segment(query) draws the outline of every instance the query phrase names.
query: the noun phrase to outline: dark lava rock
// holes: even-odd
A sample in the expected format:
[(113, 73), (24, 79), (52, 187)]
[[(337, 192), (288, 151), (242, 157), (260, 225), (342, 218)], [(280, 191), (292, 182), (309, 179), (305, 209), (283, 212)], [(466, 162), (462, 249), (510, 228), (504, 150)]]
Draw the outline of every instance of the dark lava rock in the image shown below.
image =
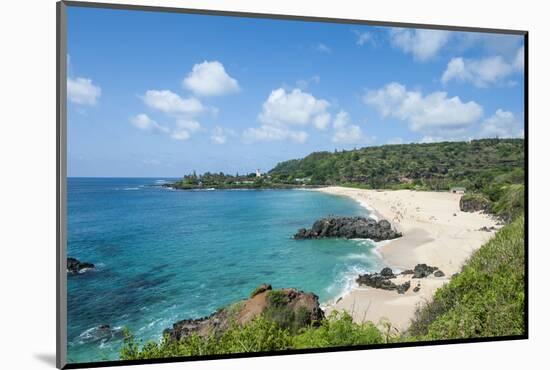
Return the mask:
[(491, 202), (483, 196), (478, 194), (468, 194), (462, 196), (459, 203), (460, 210), (466, 212), (476, 212), (480, 211), (485, 212), (489, 212), (491, 206)]
[(340, 238), (353, 239), (359, 238), (377, 241), (392, 239), (402, 236), (402, 233), (398, 232), (392, 228), (390, 223), (386, 220), (377, 221), (366, 217), (328, 217), (317, 221), (313, 224), (311, 229), (302, 228), (294, 235), (294, 239), (311, 239), (336, 237)]
[[(251, 294), (251, 298), (240, 301), (219, 310), (209, 316), (196, 319), (184, 319), (173, 324), (171, 328), (163, 330), (168, 339), (177, 341), (194, 333), (200, 336), (206, 337), (212, 335), (219, 337), (229, 328), (232, 323), (243, 326), (262, 314), (274, 314), (272, 319), (284, 328), (291, 329), (318, 325), (325, 316), (319, 305), (318, 296), (291, 288), (272, 290), (270, 284), (262, 284)], [(281, 322), (276, 321), (278, 317), (293, 317), (290, 321), (286, 320)], [(265, 289), (257, 292), (258, 288)]]
[(408, 281), (402, 284), (397, 286), (397, 290), (398, 294), (404, 294), (410, 287), (410, 281)]
[(413, 274), (413, 278), (424, 278), (428, 276), (438, 269), (437, 267), (433, 266), (429, 266), (425, 264), (417, 264), (414, 268)]
[(493, 226), (487, 227), (488, 226), (484, 226), (480, 228), (479, 231), (483, 231), (488, 232), (496, 231), (497, 229), (497, 228)]
[(414, 274), (414, 271), (412, 269), (408, 269), (403, 271), (399, 274), (404, 275), (409, 275)]
[(388, 267), (384, 267), (380, 272), (380, 276), (381, 275), (387, 278), (393, 278), (396, 276), (393, 273), (392, 269)]
[(391, 279), (396, 277), (390, 268), (385, 268), (380, 271), (380, 273), (366, 274), (359, 275), (356, 281), (359, 285), (368, 286), (374, 288), (388, 290), (396, 290), (400, 295), (407, 291), (410, 287), (410, 280), (404, 283), (399, 285), (394, 283), (389, 279)]
[(76, 274), (77, 273), (81, 273), (86, 271), (90, 269), (94, 269), (95, 265), (91, 263), (83, 262), (71, 257), (67, 257), (67, 272)]
[(444, 271), (438, 270), (434, 272), (434, 276), (437, 277), (443, 277), (446, 275), (442, 272)]
[(419, 291), (420, 289), (419, 285), (418, 287), (417, 285), (414, 289), (413, 287), (413, 292), (415, 292), (415, 293)]

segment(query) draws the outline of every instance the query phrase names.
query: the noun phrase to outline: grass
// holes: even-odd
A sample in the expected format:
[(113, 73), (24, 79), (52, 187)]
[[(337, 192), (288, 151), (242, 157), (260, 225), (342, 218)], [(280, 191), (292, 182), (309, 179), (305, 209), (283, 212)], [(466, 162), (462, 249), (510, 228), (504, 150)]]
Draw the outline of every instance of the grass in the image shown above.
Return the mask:
[(503, 228), (486, 244), (473, 254), (460, 273), (447, 284), (436, 292), (433, 301), (427, 303), (418, 310), (408, 332), (408, 340), (424, 340), (522, 335), (525, 331), (524, 322), (524, 273), (525, 269), (524, 242), (524, 216), (518, 216), (515, 221)]
[(371, 323), (363, 324), (353, 323), (351, 316), (346, 313), (335, 313), (323, 320), (318, 328), (309, 326), (294, 334), (268, 318), (264, 315), (256, 318), (244, 326), (233, 324), (221, 337), (217, 338), (213, 335), (202, 337), (195, 334), (184, 338), (179, 341), (173, 341), (166, 337), (159, 342), (148, 342), (142, 345), (136, 341), (131, 333), (126, 332), (125, 339), (120, 354), (121, 360), (130, 360), (222, 354), (279, 351), (295, 348), (320, 348), (332, 346), (345, 346), (349, 345), (383, 343), (384, 338), (381, 332)]

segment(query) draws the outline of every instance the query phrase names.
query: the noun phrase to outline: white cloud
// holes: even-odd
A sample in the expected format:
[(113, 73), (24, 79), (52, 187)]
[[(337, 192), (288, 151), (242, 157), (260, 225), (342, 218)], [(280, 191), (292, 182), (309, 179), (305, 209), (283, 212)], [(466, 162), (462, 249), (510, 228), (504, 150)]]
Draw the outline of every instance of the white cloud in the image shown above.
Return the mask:
[(193, 120), (183, 119), (178, 119), (176, 122), (175, 127), (172, 128), (165, 126), (159, 124), (144, 113), (141, 113), (131, 118), (130, 122), (137, 128), (144, 131), (157, 132), (161, 132), (167, 134), (174, 139), (185, 141), (190, 138), (192, 134), (201, 130), (201, 126), (199, 122)]
[(148, 90), (142, 98), (146, 105), (154, 109), (167, 113), (172, 114), (195, 115), (203, 112), (205, 109), (200, 100), (193, 97), (189, 98), (182, 98), (177, 94), (169, 90)]
[(212, 133), (210, 137), (211, 141), (216, 144), (225, 144), (227, 141), (228, 136), (234, 136), (236, 135), (234, 131), (230, 129), (224, 128), (220, 126), (216, 126), (212, 131)]
[(101, 88), (93, 83), (91, 79), (78, 77), (74, 79), (70, 78), (67, 79), (67, 96), (70, 101), (77, 104), (88, 105), (95, 105), (97, 101), (101, 95)]
[(321, 129), (325, 128), (328, 123), (326, 121), (329, 114), (326, 110), (331, 105), (325, 100), (316, 98), (309, 93), (303, 92), (299, 89), (295, 89), (287, 93), (284, 89), (281, 88), (273, 90), (268, 98), (263, 104), (263, 108), (258, 118), (260, 122), (266, 125), (300, 125), (304, 126), (313, 123), (317, 128)]
[(415, 59), (419, 61), (425, 61), (434, 57), (435, 57), (440, 50), (449, 41), (450, 35), (449, 31), (420, 29), (412, 29), (394, 28), (390, 30), (390, 38), (393, 45), (406, 53), (412, 54)]
[(443, 74), (441, 79), (443, 83), (446, 83), (454, 79), (454, 80), (473, 83), (476, 87), (486, 87), (492, 84), (498, 83), (508, 76), (513, 72), (514, 66), (505, 62), (503, 58), (499, 56), (495, 56), (477, 60), (473, 59), (453, 58), (448, 64), (447, 68)]
[(332, 51), (332, 49), (326, 45), (322, 43), (319, 43), (315, 48), (318, 52), (330, 54)]
[(508, 138), (523, 137), (524, 135), (523, 122), (511, 112), (498, 109), (493, 115), (482, 122), (481, 127), (480, 137), (491, 137)]
[(176, 124), (177, 128), (186, 130), (189, 132), (193, 133), (198, 131), (202, 128), (199, 122), (192, 120), (187, 120), (181, 119), (176, 122)]
[(333, 122), (334, 134), (332, 138), (332, 142), (336, 143), (347, 144), (356, 144), (365, 143), (371, 140), (366, 136), (365, 136), (361, 128), (357, 125), (350, 124), (350, 118), (349, 114), (345, 111), (341, 110), (336, 116)]
[(190, 138), (191, 135), (190, 134), (187, 130), (183, 129), (179, 129), (177, 128), (173, 130), (172, 131), (170, 135), (173, 139), (177, 140), (184, 141)]
[(225, 95), (238, 92), (240, 88), (237, 80), (228, 75), (222, 63), (215, 61), (204, 61), (203, 63), (195, 64), (190, 72), (183, 81), (183, 86), (198, 95), (207, 96), (214, 96)]
[(357, 31), (354, 31), (357, 36), (356, 44), (360, 46), (362, 46), (369, 42), (372, 42), (372, 34), (368, 32), (360, 32), (356, 30)]
[(474, 101), (464, 102), (457, 96), (449, 97), (445, 91), (437, 91), (424, 96), (420, 91), (407, 90), (405, 86), (398, 83), (393, 82), (378, 90), (368, 91), (363, 97), (364, 102), (377, 108), (383, 117), (393, 117), (408, 122), (411, 130), (424, 132), (433, 134), (448, 135), (464, 129), (481, 118), (483, 114), (483, 108)]
[(157, 130), (161, 132), (165, 132), (166, 133), (170, 131), (167, 127), (160, 125), (145, 114), (141, 113), (131, 118), (130, 121), (135, 127), (141, 130), (148, 131), (152, 131)]
[(313, 122), (314, 126), (318, 129), (320, 130), (324, 130), (329, 126), (331, 117), (330, 113), (325, 112), (318, 115), (314, 117)]
[(192, 134), (200, 130), (201, 130), (201, 126), (199, 122), (193, 120), (179, 119), (176, 123), (176, 127), (170, 131), (170, 136), (174, 139), (184, 141), (190, 138)]
[(524, 50), (524, 46), (520, 47), (516, 54), (514, 61), (514, 68), (518, 70), (523, 71), (524, 69), (524, 55), (525, 51)]
[(299, 131), (291, 130), (285, 127), (276, 127), (269, 125), (263, 125), (258, 128), (250, 128), (246, 129), (243, 133), (243, 140), (248, 143), (260, 141), (274, 141), (289, 140), (293, 141), (297, 143), (303, 143), (308, 139), (308, 134), (303, 131)]

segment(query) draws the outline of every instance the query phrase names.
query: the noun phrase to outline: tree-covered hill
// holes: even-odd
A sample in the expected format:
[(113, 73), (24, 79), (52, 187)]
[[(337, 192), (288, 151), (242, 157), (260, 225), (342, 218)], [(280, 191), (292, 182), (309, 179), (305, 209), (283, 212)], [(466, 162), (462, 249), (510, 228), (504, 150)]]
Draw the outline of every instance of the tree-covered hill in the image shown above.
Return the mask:
[(425, 144), (386, 145), (339, 152), (319, 152), (313, 153), (302, 159), (291, 160), (280, 163), (269, 172), (273, 182), (284, 183), (300, 182), (312, 185), (353, 185), (374, 188), (411, 188), (437, 190), (446, 190), (454, 186), (462, 186), (473, 191), (481, 191), (490, 193), (492, 184), (509, 184), (522, 183), (524, 175), (524, 139), (484, 139), (467, 142), (445, 142)]

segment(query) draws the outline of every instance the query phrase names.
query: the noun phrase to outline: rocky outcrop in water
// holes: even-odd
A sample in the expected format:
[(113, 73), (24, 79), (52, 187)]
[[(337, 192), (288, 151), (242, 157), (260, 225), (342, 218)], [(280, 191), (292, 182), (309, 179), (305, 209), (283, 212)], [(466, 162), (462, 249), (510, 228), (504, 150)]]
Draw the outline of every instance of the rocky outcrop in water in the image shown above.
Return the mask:
[(67, 257), (67, 272), (75, 274), (80, 273), (82, 273), (88, 270), (96, 268), (95, 267), (95, 265), (91, 263), (83, 262), (71, 257)]
[[(291, 288), (277, 290), (273, 290), (269, 284), (263, 284), (253, 291), (251, 298), (235, 303), (216, 312), (209, 316), (197, 319), (186, 319), (174, 323), (171, 328), (165, 330), (164, 334), (172, 340), (179, 340), (194, 333), (203, 336), (215, 335), (219, 336), (230, 327), (231, 323), (238, 325), (245, 325), (257, 317), (263, 315), (276, 322), (283, 327), (293, 330), (311, 325), (316, 325), (324, 318), (324, 314), (319, 305), (318, 297), (312, 293), (308, 293)], [(285, 321), (280, 321), (283, 317)]]
[(393, 229), (390, 223), (386, 220), (377, 221), (366, 217), (329, 217), (318, 220), (314, 223), (311, 229), (302, 228), (294, 235), (294, 239), (338, 238), (355, 239), (359, 238), (364, 239), (369, 239), (377, 241), (392, 239), (403, 236), (402, 234)]
[(111, 326), (107, 324), (103, 324), (96, 327), (93, 327), (85, 331), (79, 335), (78, 340), (85, 343), (90, 343), (99, 342), (104, 343), (116, 339), (123, 339), (124, 335), (123, 329), (119, 327), (111, 328)]

